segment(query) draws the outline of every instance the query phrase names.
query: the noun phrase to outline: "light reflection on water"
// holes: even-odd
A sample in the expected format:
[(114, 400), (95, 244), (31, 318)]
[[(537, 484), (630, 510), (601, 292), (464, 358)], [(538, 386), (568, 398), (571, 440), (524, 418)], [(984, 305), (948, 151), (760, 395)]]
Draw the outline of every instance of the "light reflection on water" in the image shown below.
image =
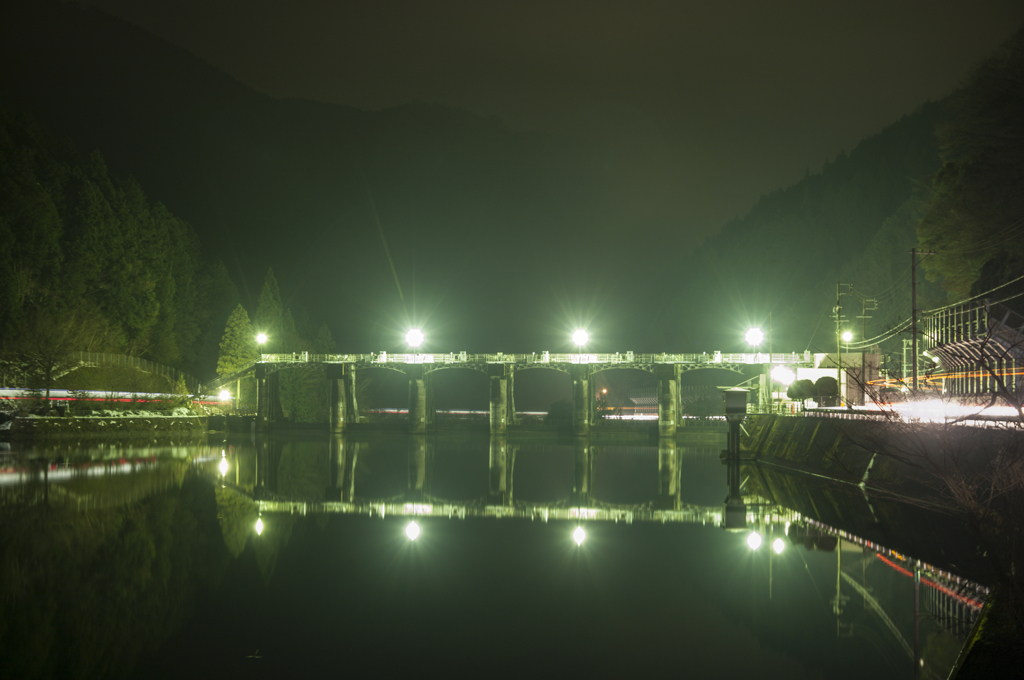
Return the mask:
[[(140, 675), (226, 671), (252, 654), (209, 648), (197, 632), (215, 624), (248, 631), (283, 662), (316, 665), (330, 657), (302, 642), (289, 651), (276, 641), (292, 638), (281, 616), (311, 634), (324, 625), (323, 597), (347, 609), (338, 633), (362, 639), (353, 626), (386, 625), (387, 617), (419, 617), (425, 607), (446, 636), (426, 635), (440, 653), (448, 639), (476, 639), (480, 596), (491, 598), (505, 621), (531, 624), (504, 634), (509, 644), (527, 648), (538, 632), (575, 626), (595, 658), (605, 659), (612, 641), (639, 666), (662, 657), (660, 630), (675, 630), (672, 645), (712, 649), (721, 663), (708, 671), (788, 673), (785, 677), (911, 676), (914, 653), (914, 559), (884, 545), (761, 500), (751, 492), (753, 471), (745, 470), (746, 526), (731, 532), (721, 529), (727, 476), (718, 454), (723, 445), (627, 445), (599, 442), (493, 439), (486, 436), (386, 437), (311, 439), (243, 439), (177, 447), (35, 446), (22, 457), (16, 446), (0, 469), (0, 497), (5, 512), (23, 522), (33, 507), (51, 514), (33, 518), (36, 538), (71, 525), (67, 513), (121, 527), (125, 517), (145, 517), (155, 556), (145, 565), (130, 557), (133, 544), (112, 529), (82, 539), (109, 553), (102, 566), (131, 580), (132, 569), (148, 569), (136, 596), (159, 579), (160, 539), (172, 542), (174, 555), (200, 544), (204, 526), (212, 527), (228, 560), (213, 570), (195, 561), (184, 568), (193, 580), (214, 579), (216, 612), (200, 601), (197, 613), (148, 636), (165, 644), (154, 656), (141, 656)], [(937, 567), (924, 568), (917, 619), (919, 652), (929, 672), (945, 678), (985, 591)], [(364, 587), (404, 593), (402, 601), (377, 601), (335, 586), (359, 574)], [(198, 670), (167, 650), (171, 634), (175, 643), (192, 646), (213, 658)], [(170, 502), (190, 525), (187, 532), (162, 515)], [(414, 548), (404, 534), (408, 521), (393, 514), (415, 515), (418, 531)], [(82, 591), (123, 590), (123, 583), (100, 580)], [(562, 614), (548, 621), (532, 610), (553, 603)], [(365, 642), (358, 659), (384, 652), (381, 643)], [(16, 557), (28, 547), (8, 541), (4, 549)], [(579, 525), (587, 538), (577, 547), (572, 535)], [(885, 528), (898, 548), (900, 526)], [(747, 652), (733, 659), (728, 639)], [(217, 562), (216, 552), (206, 545), (203, 560)], [(867, 512), (853, 495), (850, 513)], [(439, 611), (436, 591), (451, 598)], [(63, 548), (51, 548), (53, 561), (61, 559)], [(197, 595), (191, 585), (176, 595)], [(115, 635), (106, 644), (125, 644)]]

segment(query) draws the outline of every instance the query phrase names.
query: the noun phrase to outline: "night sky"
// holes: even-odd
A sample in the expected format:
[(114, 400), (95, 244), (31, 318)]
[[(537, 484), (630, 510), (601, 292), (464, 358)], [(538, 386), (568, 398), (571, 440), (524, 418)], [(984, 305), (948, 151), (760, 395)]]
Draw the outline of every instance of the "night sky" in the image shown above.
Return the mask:
[[(834, 345), (829, 315), (837, 279), (855, 269), (865, 296), (895, 290), (873, 320), (875, 338), (907, 316), (911, 306), (901, 282), (903, 261), (858, 261), (901, 204), (923, 198), (940, 163), (934, 131), (952, 109), (941, 102), (1024, 23), (1024, 6), (1013, 2), (865, 2), (852, 9), (835, 3), (707, 3), (387, 3), (86, 0), (85, 9), (20, 1), (26, 9), (0, 27), (0, 49), (13, 66), (0, 74), (2, 105), (34, 115), (45, 128), (85, 151), (100, 150), (114, 177), (136, 179), (150, 197), (193, 226), (210, 260), (221, 261), (252, 317), (269, 267), (281, 285), (282, 303), (301, 323), (305, 342), (326, 322), (341, 353), (405, 352), (404, 333), (416, 325), (426, 332), (425, 352), (572, 352), (570, 333), (585, 325), (594, 352), (735, 352), (748, 350), (742, 333), (752, 325), (764, 326), (771, 351), (826, 351)], [(211, 340), (203, 353), (202, 374), (217, 350)], [(903, 244), (883, 252), (902, 256)]]
[(750, 208), (760, 195), (788, 185), (926, 102), (946, 96), (1024, 20), (1024, 5), (1010, 0), (916, 0), (825, 3), (816, 1), (687, 3), (671, 2), (349, 2), (298, 0), (286, 3), (228, 0), (84, 0), (184, 48), (252, 88), (276, 97), (295, 97), (373, 110), (419, 101), (496, 116), (510, 126), (607, 138), (617, 142), (646, 172), (623, 184), (622, 203), (652, 220), (668, 220), (697, 240)]

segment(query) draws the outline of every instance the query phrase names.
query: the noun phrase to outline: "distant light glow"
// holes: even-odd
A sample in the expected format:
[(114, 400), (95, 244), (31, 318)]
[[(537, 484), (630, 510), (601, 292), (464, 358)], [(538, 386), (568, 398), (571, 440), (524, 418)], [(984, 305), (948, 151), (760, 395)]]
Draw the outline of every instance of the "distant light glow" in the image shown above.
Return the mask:
[(578, 546), (582, 545), (586, 538), (586, 532), (581, 526), (577, 526), (572, 535), (573, 539)]
[(602, 388), (602, 394), (607, 394), (607, 390), (608, 391), (605, 387), (603, 390)]
[(255, 524), (255, 530), (258, 536), (261, 535), (264, 528), (264, 524), (263, 523), (262, 518), (258, 518)]
[(776, 554), (780, 554), (784, 551), (785, 547), (785, 542), (780, 538), (776, 538), (772, 544), (772, 548)]
[(777, 366), (771, 370), (771, 377), (777, 382), (785, 386), (791, 385), (796, 379), (795, 373), (789, 368), (785, 366)]
[(256, 340), (257, 344), (261, 345), (267, 342), (267, 335), (264, 333), (258, 333), (256, 337)]
[(844, 331), (841, 336), (843, 342), (847, 343), (851, 342), (853, 338), (853, 334), (849, 331)]
[(221, 390), (218, 396), (221, 401), (231, 401), (231, 395), (228, 390)]
[(584, 329), (577, 329), (572, 335), (572, 340), (575, 345), (582, 347), (586, 345), (589, 341), (589, 333)]
[(226, 476), (229, 469), (229, 464), (226, 458), (222, 457), (218, 466), (219, 471), (222, 477)]
[(748, 345), (755, 347), (761, 344), (764, 339), (764, 335), (761, 329), (755, 327), (747, 330), (744, 337)]
[(408, 331), (405, 336), (406, 344), (415, 349), (420, 347), (424, 341), (425, 337), (422, 331), (416, 327)]
[(410, 541), (414, 541), (417, 539), (421, 532), (420, 526), (414, 521), (412, 521), (405, 527), (405, 533)]
[(751, 532), (748, 536), (746, 540), (747, 546), (752, 550), (757, 550), (761, 546), (762, 542), (762, 538), (760, 534), (756, 532)]

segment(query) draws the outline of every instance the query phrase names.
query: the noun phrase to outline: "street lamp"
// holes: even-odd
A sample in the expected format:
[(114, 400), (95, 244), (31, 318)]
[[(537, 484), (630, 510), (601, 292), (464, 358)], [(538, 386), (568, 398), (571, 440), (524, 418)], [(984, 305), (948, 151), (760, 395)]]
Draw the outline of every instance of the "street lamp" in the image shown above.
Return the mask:
[(852, 332), (848, 331), (844, 331), (841, 336), (843, 342), (848, 344), (852, 341), (853, 337)]
[(408, 331), (405, 336), (405, 341), (408, 346), (415, 350), (416, 350), (421, 346), (424, 341), (425, 337), (422, 331), (418, 328), (413, 328)]
[(756, 531), (750, 533), (746, 539), (746, 543), (751, 550), (757, 550), (761, 546), (762, 542), (762, 538), (760, 534)]
[(583, 349), (589, 341), (589, 333), (584, 329), (576, 329), (571, 336), (573, 342), (579, 349)]
[(781, 554), (784, 550), (785, 546), (785, 542), (781, 538), (777, 538), (772, 542), (772, 547), (773, 551), (777, 554)]
[(573, 539), (578, 546), (582, 545), (586, 538), (586, 532), (582, 526), (577, 526), (572, 535)]
[(757, 327), (752, 327), (746, 331), (745, 336), (744, 335), (747, 344), (754, 348), (760, 345), (764, 339), (764, 335), (761, 329)]
[(405, 529), (405, 533), (407, 537), (410, 541), (415, 541), (421, 533), (421, 530), (418, 524), (414, 521), (410, 521)]

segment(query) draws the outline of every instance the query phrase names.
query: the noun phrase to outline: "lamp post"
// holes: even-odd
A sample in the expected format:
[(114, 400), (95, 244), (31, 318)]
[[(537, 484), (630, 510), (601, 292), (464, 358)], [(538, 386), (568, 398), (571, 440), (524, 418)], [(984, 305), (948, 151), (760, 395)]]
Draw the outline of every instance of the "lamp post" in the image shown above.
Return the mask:
[[(746, 332), (744, 336), (745, 341), (750, 347), (752, 353), (757, 354), (759, 345), (764, 341), (764, 332), (758, 327), (751, 327)], [(758, 409), (761, 409), (765, 400), (764, 397), (763, 383), (759, 387)]]
[[(262, 347), (267, 341), (267, 335), (261, 332), (256, 334), (256, 342), (258, 346), (258, 357), (257, 362), (262, 362)], [(256, 411), (259, 412), (259, 379), (255, 380), (256, 386)], [(240, 397), (240, 380), (239, 382), (239, 399)]]
[(577, 347), (578, 350), (581, 354), (589, 341), (589, 333), (584, 329), (581, 328), (574, 331), (571, 337), (573, 342)]
[(405, 335), (405, 342), (416, 354), (425, 340), (425, 336), (421, 329), (417, 328), (411, 328)]

